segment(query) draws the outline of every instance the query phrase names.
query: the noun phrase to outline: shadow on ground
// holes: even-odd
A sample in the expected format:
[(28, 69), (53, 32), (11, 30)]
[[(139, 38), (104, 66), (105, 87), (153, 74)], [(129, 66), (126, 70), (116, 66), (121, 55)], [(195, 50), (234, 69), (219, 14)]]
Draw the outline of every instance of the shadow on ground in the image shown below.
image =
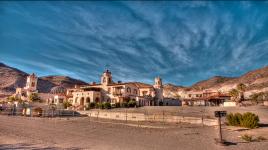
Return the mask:
[(0, 146), (0, 150), (19, 150), (23, 149), (32, 150), (81, 150), (81, 148), (74, 148), (76, 147), (68, 148), (62, 148), (50, 146), (49, 147), (45, 147), (39, 148), (41, 147), (36, 145), (24, 143), (18, 143), (16, 144), (1, 144)]

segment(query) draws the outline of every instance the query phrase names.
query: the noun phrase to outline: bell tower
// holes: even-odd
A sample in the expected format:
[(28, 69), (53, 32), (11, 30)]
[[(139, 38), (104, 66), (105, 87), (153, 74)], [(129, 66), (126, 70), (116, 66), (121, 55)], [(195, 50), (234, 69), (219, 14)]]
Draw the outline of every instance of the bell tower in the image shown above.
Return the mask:
[(25, 89), (28, 90), (32, 91), (36, 91), (37, 87), (37, 82), (38, 78), (34, 73), (28, 76), (27, 77), (26, 85)]
[(156, 77), (155, 80), (155, 82), (153, 86), (154, 86), (155, 94), (155, 98), (157, 106), (158, 105), (160, 105), (160, 102), (163, 102), (163, 90), (162, 79), (160, 77)]
[(103, 74), (101, 77), (101, 84), (103, 85), (107, 85), (113, 83), (112, 80), (112, 76), (111, 72), (107, 69)]
[(162, 79), (160, 77), (156, 77), (155, 79), (154, 88), (162, 88)]

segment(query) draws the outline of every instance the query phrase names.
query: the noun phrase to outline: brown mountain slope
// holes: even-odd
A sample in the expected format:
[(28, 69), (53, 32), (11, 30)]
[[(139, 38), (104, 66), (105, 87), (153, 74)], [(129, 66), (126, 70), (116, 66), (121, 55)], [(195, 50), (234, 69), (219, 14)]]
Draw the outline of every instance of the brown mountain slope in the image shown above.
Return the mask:
[(228, 81), (232, 81), (237, 78), (225, 77), (219, 76), (215, 76), (207, 80), (200, 81), (191, 86), (190, 88), (196, 90), (208, 89), (209, 88), (219, 86), (224, 83)]
[[(0, 97), (4, 97), (4, 96), (13, 94), (15, 91), (16, 87), (24, 87), (25, 85), (28, 74), (22, 71), (12, 67), (10, 67), (2, 63), (0, 63)], [(68, 88), (72, 87), (77, 84), (78, 85), (84, 85), (88, 83), (75, 79), (65, 76), (47, 76), (45, 77), (39, 77), (38, 80), (37, 89), (38, 87), (39, 92), (43, 92), (45, 93), (49, 92), (52, 87), (60, 85), (65, 87)]]
[(195, 91), (207, 89), (218, 90), (227, 91), (231, 89), (236, 87), (237, 84), (242, 83), (246, 84), (247, 86), (247, 91), (257, 90), (258, 91), (264, 90), (268, 90), (268, 66), (265, 66), (265, 67), (251, 71), (242, 75), (239, 77), (228, 77), (216, 76), (206, 80), (200, 81), (196, 83), (191, 86), (187, 87), (175, 86), (176, 85), (170, 86), (164, 86), (164, 93), (176, 92), (185, 91)]

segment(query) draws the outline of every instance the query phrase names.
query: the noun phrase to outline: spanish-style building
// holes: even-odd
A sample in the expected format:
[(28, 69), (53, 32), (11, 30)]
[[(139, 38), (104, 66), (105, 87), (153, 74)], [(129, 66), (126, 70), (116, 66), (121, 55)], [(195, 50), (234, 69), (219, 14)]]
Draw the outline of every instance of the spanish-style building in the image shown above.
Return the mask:
[(37, 86), (38, 77), (33, 73), (34, 74), (32, 74), (28, 76), (27, 75), (26, 86), (23, 88), (16, 88), (16, 90), (15, 97), (19, 98), (23, 100), (28, 100), (28, 97), (33, 93), (38, 93)]
[(135, 100), (138, 106), (150, 106), (159, 105), (159, 103), (163, 101), (163, 90), (162, 81), (160, 77), (156, 77), (154, 85), (138, 82), (114, 82), (112, 79), (112, 74), (108, 69), (101, 75), (101, 82), (97, 84), (97, 83), (93, 82), (92, 84), (67, 90), (67, 97), (69, 94), (69, 99), (73, 106), (87, 106), (91, 101), (96, 103), (101, 102), (110, 102), (113, 106), (113, 104), (126, 102), (130, 100)]

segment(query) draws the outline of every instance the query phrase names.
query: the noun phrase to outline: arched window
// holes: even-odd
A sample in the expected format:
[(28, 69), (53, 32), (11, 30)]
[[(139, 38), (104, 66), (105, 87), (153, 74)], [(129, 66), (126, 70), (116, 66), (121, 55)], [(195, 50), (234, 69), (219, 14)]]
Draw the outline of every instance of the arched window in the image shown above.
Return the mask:
[(134, 94), (138, 94), (137, 89), (134, 89)]
[(108, 78), (108, 83), (111, 83), (111, 78)]
[(107, 82), (106, 81), (106, 78), (104, 76), (103, 78), (103, 83)]
[(127, 90), (128, 93), (131, 93), (131, 88), (128, 87)]

